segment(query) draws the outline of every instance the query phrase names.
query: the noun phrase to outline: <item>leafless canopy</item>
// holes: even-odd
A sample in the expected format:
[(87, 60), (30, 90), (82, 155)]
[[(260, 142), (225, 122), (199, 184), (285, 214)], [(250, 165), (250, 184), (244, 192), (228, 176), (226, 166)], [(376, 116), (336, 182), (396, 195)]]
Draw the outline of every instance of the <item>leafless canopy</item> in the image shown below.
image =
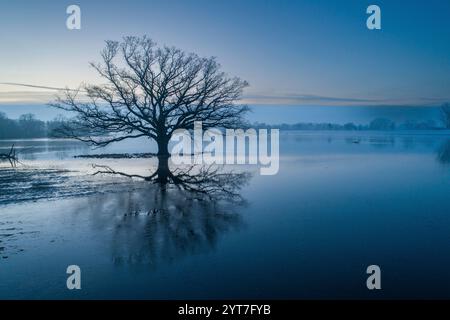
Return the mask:
[[(59, 97), (53, 106), (77, 113), (77, 120), (69, 127), (64, 128), (65, 135), (100, 146), (129, 138), (148, 137), (157, 141), (159, 148), (159, 154), (167, 155), (167, 144), (176, 129), (191, 129), (195, 121), (202, 121), (204, 130), (213, 127), (232, 128), (242, 123), (244, 114), (248, 111), (248, 107), (236, 104), (248, 83), (238, 78), (228, 77), (222, 70), (215, 58), (203, 58), (172, 47), (157, 47), (152, 40), (145, 37), (126, 37), (122, 42), (108, 41), (101, 54), (102, 63), (90, 63), (107, 83), (100, 85), (86, 85), (78, 91), (66, 90), (63, 97)], [(87, 95), (89, 100), (82, 102), (77, 96), (81, 90)], [(87, 136), (81, 136), (78, 132), (88, 132)]]

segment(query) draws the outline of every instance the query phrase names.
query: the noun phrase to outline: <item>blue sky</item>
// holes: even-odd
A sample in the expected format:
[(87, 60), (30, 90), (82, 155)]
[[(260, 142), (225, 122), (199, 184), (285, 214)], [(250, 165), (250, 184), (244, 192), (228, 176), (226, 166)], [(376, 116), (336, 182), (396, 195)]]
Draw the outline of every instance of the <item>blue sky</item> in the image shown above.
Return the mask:
[[(81, 82), (95, 83), (100, 81), (87, 62), (99, 60), (99, 53), (106, 39), (117, 40), (126, 35), (148, 35), (160, 44), (173, 45), (203, 56), (217, 56), (227, 74), (239, 76), (251, 83), (244, 96), (246, 102), (261, 104), (313, 105), (436, 105), (450, 99), (450, 1), (436, 0), (419, 1), (311, 0), (275, 0), (271, 1), (255, 0), (111, 1), (32, 1), (17, 0), (0, 2), (0, 83), (9, 82), (55, 87), (77, 87)], [(6, 85), (0, 85), (0, 103), (46, 103), (54, 93), (48, 90)], [(82, 31), (70, 31), (65, 28), (66, 6), (77, 3), (82, 9)], [(371, 4), (379, 5), (382, 12), (382, 30), (369, 31), (366, 27), (366, 7)]]

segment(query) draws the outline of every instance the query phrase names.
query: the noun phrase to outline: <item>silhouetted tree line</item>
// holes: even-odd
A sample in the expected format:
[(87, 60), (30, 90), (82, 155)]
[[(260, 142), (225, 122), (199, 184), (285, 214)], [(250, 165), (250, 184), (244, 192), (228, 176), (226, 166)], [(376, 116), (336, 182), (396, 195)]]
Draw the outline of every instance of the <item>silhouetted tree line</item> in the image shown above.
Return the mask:
[[(407, 121), (398, 125), (392, 120), (384, 118), (376, 118), (366, 125), (350, 123), (343, 124), (329, 123), (305, 123), (287, 124), (271, 125), (263, 123), (255, 123), (253, 127), (260, 128), (278, 128), (281, 130), (332, 130), (353, 131), (376, 130), (384, 131), (399, 130), (441, 130), (445, 128), (435, 120), (417, 121)], [(449, 124), (448, 128), (450, 128)]]
[(253, 127), (262, 128), (278, 128), (282, 130), (335, 130), (352, 131), (375, 130), (387, 131), (394, 130), (435, 130), (450, 129), (450, 103), (446, 103), (441, 106), (441, 118), (439, 122), (431, 119), (428, 120), (418, 121), (409, 120), (400, 124), (398, 124), (391, 120), (386, 118), (376, 118), (366, 125), (358, 125), (351, 122), (346, 124), (324, 123), (302, 123), (290, 124), (270, 125), (263, 123), (255, 123)]
[(44, 121), (37, 119), (34, 114), (25, 114), (20, 116), (19, 119), (9, 119), (4, 113), (0, 112), (0, 139), (18, 139), (41, 138), (47, 138), (58, 137), (58, 129), (72, 121), (70, 121), (60, 116), (50, 121)]

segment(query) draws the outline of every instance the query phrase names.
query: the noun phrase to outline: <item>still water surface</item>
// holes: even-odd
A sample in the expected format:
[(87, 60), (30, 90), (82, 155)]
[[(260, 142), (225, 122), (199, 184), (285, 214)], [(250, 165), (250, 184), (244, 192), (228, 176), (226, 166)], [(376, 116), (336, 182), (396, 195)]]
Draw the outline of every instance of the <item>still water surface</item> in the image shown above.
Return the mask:
[[(152, 159), (107, 160), (103, 159), (74, 159), (75, 154), (152, 152), (156, 146), (145, 141), (121, 143), (106, 150), (91, 150), (79, 142), (58, 140), (0, 141), (0, 153), (14, 143), (19, 149), (22, 164), (15, 172), (4, 165), (0, 171), (0, 298), (89, 298), (161, 299), (280, 298), (450, 298), (450, 137), (448, 133), (415, 132), (392, 133), (372, 132), (283, 132), (280, 138), (280, 172), (274, 176), (259, 176), (257, 168), (244, 168), (255, 173), (241, 189), (243, 203), (197, 201), (176, 190), (169, 190), (163, 196), (153, 185), (124, 178), (91, 176), (93, 163), (102, 163), (131, 172), (150, 172), (155, 163)], [(380, 265), (382, 273), (382, 291), (370, 292), (366, 289), (366, 267), (372, 264)], [(66, 290), (66, 267), (73, 264), (80, 265), (82, 272), (82, 291)]]

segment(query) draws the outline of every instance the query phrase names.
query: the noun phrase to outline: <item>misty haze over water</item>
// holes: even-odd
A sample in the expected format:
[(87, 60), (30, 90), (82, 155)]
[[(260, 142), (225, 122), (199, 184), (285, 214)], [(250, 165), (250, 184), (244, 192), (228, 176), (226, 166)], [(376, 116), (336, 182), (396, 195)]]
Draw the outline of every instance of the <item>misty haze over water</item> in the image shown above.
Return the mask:
[[(440, 121), (440, 107), (428, 106), (363, 106), (359, 107), (355, 106), (293, 106), (255, 105), (251, 105), (253, 111), (248, 116), (249, 122), (262, 122), (270, 124), (279, 124), (284, 123), (291, 124), (299, 122), (312, 122), (316, 123), (325, 122), (343, 124), (350, 122), (357, 124), (367, 124), (375, 118), (386, 118), (399, 123), (409, 121), (422, 121), (429, 120)], [(38, 119), (46, 121), (52, 120), (63, 111), (47, 106), (35, 104), (31, 105), (20, 104), (14, 105), (8, 105), (4, 104), (0, 106), (0, 112), (4, 112), (9, 118), (16, 119), (21, 115), (27, 113), (34, 113)]]

